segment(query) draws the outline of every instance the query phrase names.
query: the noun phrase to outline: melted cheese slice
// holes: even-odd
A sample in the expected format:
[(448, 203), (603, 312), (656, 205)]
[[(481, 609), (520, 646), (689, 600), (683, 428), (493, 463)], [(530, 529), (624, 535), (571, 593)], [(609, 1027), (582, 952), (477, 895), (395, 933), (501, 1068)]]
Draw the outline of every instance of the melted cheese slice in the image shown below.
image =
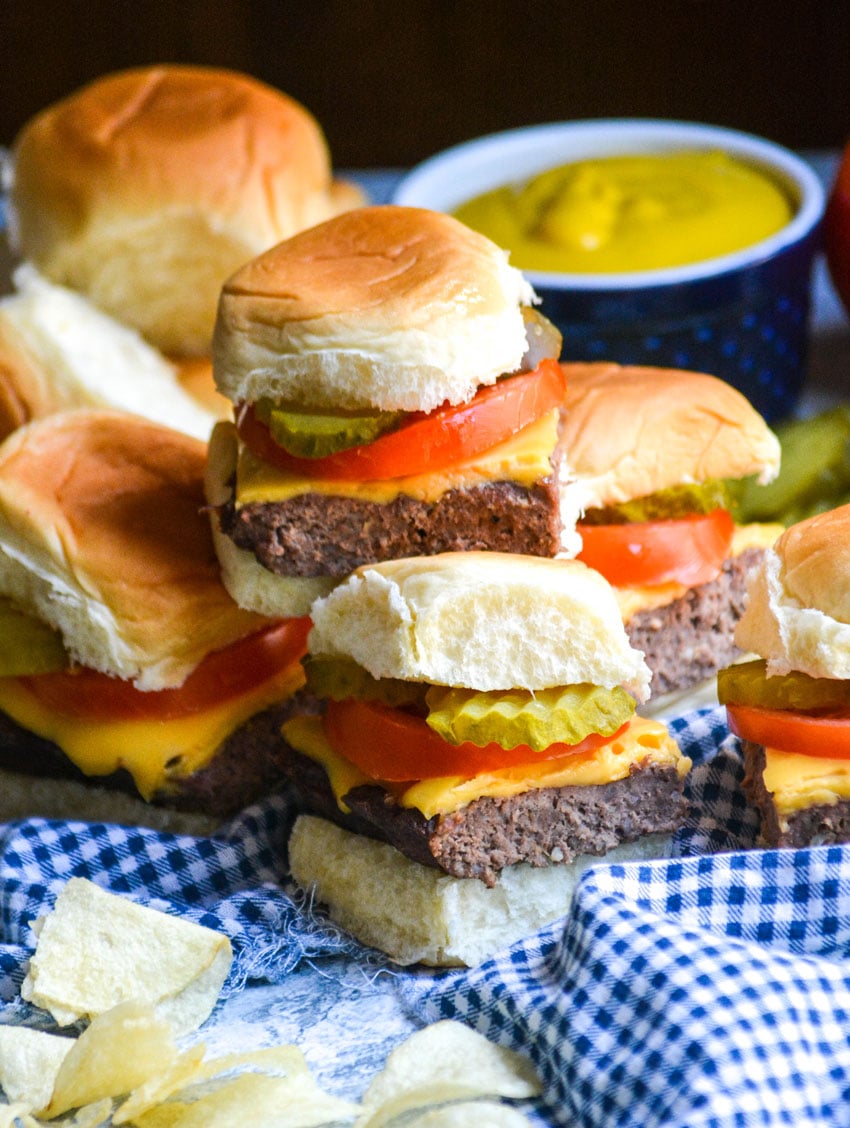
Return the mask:
[(260, 502), (283, 502), (307, 493), (317, 493), (387, 504), (401, 494), (426, 502), (433, 502), (450, 489), (467, 488), (489, 482), (507, 480), (529, 487), (552, 475), (552, 457), (557, 443), (559, 411), (555, 409), (502, 443), (471, 459), (441, 471), (383, 481), (362, 482), (312, 478), (287, 471), (260, 460), (240, 441), (237, 468), (236, 506)]
[[(420, 781), (405, 789), (383, 784), (403, 807), (416, 808), (427, 818), (451, 813), (482, 797), (507, 797), (535, 789), (604, 784), (628, 777), (632, 766), (649, 763), (674, 766), (682, 779), (692, 766), (662, 723), (635, 716), (621, 735), (591, 752), (480, 774), (471, 779), (448, 777)], [(376, 782), (334, 751), (325, 737), (320, 717), (296, 717), (283, 726), (284, 736), (294, 749), (322, 765), (326, 771), (340, 809), (348, 811), (343, 798), (353, 787)]]
[[(628, 622), (637, 613), (670, 604), (683, 597), (690, 588), (674, 581), (656, 585), (634, 586), (615, 588), (615, 592), (624, 622)], [(765, 549), (772, 546), (785, 529), (781, 524), (753, 524), (735, 527), (730, 554), (731, 559), (752, 547)]]
[(122, 768), (130, 773), (140, 794), (148, 801), (160, 791), (177, 792), (181, 780), (206, 766), (224, 741), (239, 727), (257, 713), (291, 696), (305, 682), (301, 664), (295, 664), (247, 693), (185, 716), (174, 719), (94, 719), (60, 714), (42, 704), (22, 682), (15, 678), (0, 678), (0, 709), (23, 727), (56, 745), (86, 776), (107, 776)]
[(813, 806), (830, 805), (850, 798), (850, 760), (838, 758), (825, 758), (793, 753), (767, 747), (765, 751), (765, 766), (763, 777), (765, 787), (772, 795), (778, 817), (783, 820), (796, 812)]

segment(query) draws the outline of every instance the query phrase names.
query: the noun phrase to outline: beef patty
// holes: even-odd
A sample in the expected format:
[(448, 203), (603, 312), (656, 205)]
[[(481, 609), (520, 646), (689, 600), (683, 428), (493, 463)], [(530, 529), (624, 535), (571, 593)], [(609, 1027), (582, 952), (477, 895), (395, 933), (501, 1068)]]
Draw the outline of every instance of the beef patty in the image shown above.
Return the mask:
[(744, 788), (750, 802), (759, 811), (761, 840), (767, 847), (800, 847), (850, 842), (850, 800), (840, 800), (833, 804), (818, 804), (793, 812), (785, 820), (781, 820), (775, 806), (772, 793), (765, 787), (763, 775), (766, 764), (764, 747), (748, 741), (742, 741), (745, 765)]
[(684, 689), (697, 684), (712, 676), (718, 669), (731, 663), (742, 654), (734, 643), (734, 629), (743, 612), (746, 598), (746, 575), (762, 557), (763, 549), (751, 548), (725, 561), (722, 571), (714, 580), (690, 589), (681, 598), (657, 608), (639, 612), (625, 624), (632, 645), (643, 652), (653, 675), (651, 684), (653, 696)]
[(476, 878), (493, 887), (502, 869), (522, 861), (536, 867), (571, 862), (577, 855), (601, 855), (620, 843), (632, 841), (650, 833), (670, 833), (680, 825), (686, 809), (681, 780), (674, 766), (663, 765), (633, 766), (629, 777), (606, 784), (540, 789), (505, 798), (483, 797), (450, 814), (427, 819), (418, 809), (400, 807), (389, 793), (378, 786), (358, 786), (343, 796), (351, 814), (340, 811), (323, 767), (300, 753), (290, 752), (289, 776), (304, 808), (350, 830), (388, 842), (409, 858), (460, 878)]
[(220, 527), (238, 547), (251, 551), (263, 566), (276, 574), (303, 577), (326, 576), (343, 577), (362, 564), (401, 557), (431, 555), (451, 551), (485, 550), (550, 557), (561, 551), (561, 520), (557, 485), (554, 475), (528, 488), (507, 480), (450, 490), (431, 503), (401, 494), (386, 503), (310, 492), (282, 502), (249, 503), (237, 509), (232, 500), (219, 509)]
[[(179, 756), (169, 767), (169, 785), (153, 797), (153, 803), (176, 810), (197, 812), (223, 817), (233, 814), (285, 782), (288, 750), (280, 734), (280, 726), (295, 712), (314, 712), (317, 708), (316, 698), (303, 689), (285, 702), (258, 713), (233, 732), (223, 743), (207, 765), (190, 775), (180, 775)], [(34, 776), (92, 782), (98, 786), (137, 794), (131, 774), (123, 769), (108, 776), (88, 777), (77, 768), (53, 742), (40, 737), (19, 725), (5, 713), (0, 712), (0, 768)]]

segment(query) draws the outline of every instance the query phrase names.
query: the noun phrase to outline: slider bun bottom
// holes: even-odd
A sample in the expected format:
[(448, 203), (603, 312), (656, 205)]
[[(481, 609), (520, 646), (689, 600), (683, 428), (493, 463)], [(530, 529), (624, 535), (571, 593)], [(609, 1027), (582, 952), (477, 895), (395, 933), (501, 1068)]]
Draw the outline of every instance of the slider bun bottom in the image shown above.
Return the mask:
[(304, 814), (297, 819), (288, 844), (291, 875), (302, 890), (313, 893), (317, 901), (328, 906), (332, 919), (367, 945), (383, 951), (401, 965), (420, 963), (435, 966), (476, 966), (491, 955), (567, 913), (574, 888), (582, 871), (594, 863), (668, 857), (671, 835), (652, 835), (615, 848), (602, 857), (583, 855), (570, 864), (538, 868), (522, 864), (506, 868), (492, 889), (476, 879), (459, 879), (409, 860), (392, 846), (343, 829), (323, 819)]

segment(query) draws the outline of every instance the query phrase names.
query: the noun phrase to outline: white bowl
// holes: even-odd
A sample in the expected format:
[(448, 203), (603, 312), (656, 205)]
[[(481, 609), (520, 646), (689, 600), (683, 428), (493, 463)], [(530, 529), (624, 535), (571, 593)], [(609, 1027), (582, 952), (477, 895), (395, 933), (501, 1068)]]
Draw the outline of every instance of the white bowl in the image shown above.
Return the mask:
[(581, 159), (648, 152), (720, 149), (761, 168), (784, 187), (795, 206), (793, 218), (780, 231), (744, 249), (689, 265), (634, 272), (591, 274), (523, 271), (542, 298), (542, 309), (564, 332), (565, 360), (601, 360), (697, 368), (715, 373), (741, 388), (768, 419), (785, 415), (795, 406), (804, 373), (811, 269), (825, 203), (822, 184), (808, 162), (781, 146), (747, 133), (705, 124), (650, 119), (603, 119), (538, 125), (485, 136), (450, 148), (414, 168), (397, 186), (392, 202), (450, 212), (476, 195), (507, 184), (521, 184), (546, 169)]

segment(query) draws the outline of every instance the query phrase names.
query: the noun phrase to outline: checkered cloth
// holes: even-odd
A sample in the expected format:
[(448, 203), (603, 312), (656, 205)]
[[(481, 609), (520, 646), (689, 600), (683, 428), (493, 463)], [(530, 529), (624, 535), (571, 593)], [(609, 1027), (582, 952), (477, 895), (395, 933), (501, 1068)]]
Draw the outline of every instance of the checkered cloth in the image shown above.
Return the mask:
[(390, 982), (398, 1005), (421, 1022), (458, 1017), (494, 1040), (528, 1052), (539, 1070), (545, 1090), (536, 1123), (568, 1126), (722, 1126), (850, 1124), (850, 849), (827, 847), (795, 851), (754, 851), (756, 820), (741, 796), (741, 753), (726, 729), (722, 710), (714, 709), (679, 718), (669, 726), (695, 765), (687, 787), (693, 809), (668, 861), (593, 866), (581, 880), (568, 917), (471, 971), (380, 971), (380, 960), (334, 930), (282, 886), (280, 857), (293, 813), (281, 797), (251, 809), (213, 838), (196, 839), (109, 826), (27, 820), (0, 828), (0, 996), (7, 1012), (21, 1007), (15, 998), (34, 939), (28, 927), (70, 875), (86, 876), (112, 890), (225, 931), (232, 939), (236, 959), (225, 990), (232, 995), (257, 982), (281, 984), (301, 975), (318, 995), (364, 960), (373, 964), (360, 989), (360, 1005), (368, 1009), (369, 987)]

